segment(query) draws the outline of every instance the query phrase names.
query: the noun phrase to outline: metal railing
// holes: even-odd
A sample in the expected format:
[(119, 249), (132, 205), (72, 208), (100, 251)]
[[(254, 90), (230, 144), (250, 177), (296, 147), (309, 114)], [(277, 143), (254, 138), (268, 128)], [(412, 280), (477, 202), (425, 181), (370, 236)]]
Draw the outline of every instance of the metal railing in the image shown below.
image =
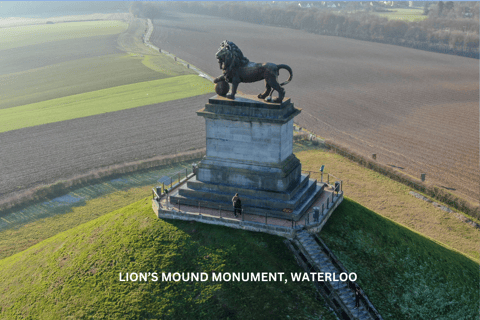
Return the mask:
[[(330, 173), (313, 171), (309, 170), (302, 170), (302, 172), (306, 173), (310, 176), (313, 174), (320, 174), (320, 183), (325, 183), (331, 188), (333, 188), (337, 194), (337, 196), (340, 191), (343, 191), (343, 180), (337, 177)], [(330, 181), (332, 177), (332, 181), (336, 181), (332, 184), (330, 182)], [(339, 184), (338, 189), (335, 183), (338, 182)], [(326, 175), (326, 182), (324, 180), (324, 175)]]
[(169, 193), (158, 194), (154, 187), (153, 194), (154, 199), (160, 200), (166, 197), (164, 205), (168, 211), (176, 211), (182, 213), (205, 215), (222, 219), (233, 219), (259, 223), (265, 225), (277, 226), (295, 229), (312, 226), (320, 223), (334, 204), (336, 200), (333, 191), (327, 198), (326, 202), (323, 202), (317, 214), (314, 209), (310, 209), (299, 218), (289, 218), (267, 213), (248, 213), (249, 207), (246, 206), (241, 209), (241, 214), (237, 217), (234, 216), (234, 209), (233, 205), (228, 205), (224, 204), (214, 205), (210, 202), (198, 201), (195, 203), (184, 204), (179, 198), (174, 201), (169, 200)]
[(183, 181), (186, 181), (190, 176), (196, 172), (196, 164), (193, 164), (191, 169), (187, 168), (181, 170), (173, 173), (168, 174), (164, 177), (170, 178), (166, 182), (162, 182), (162, 185), (157, 186), (152, 189), (152, 197), (153, 199), (157, 198), (158, 199), (166, 195), (168, 195), (168, 191), (175, 187)]
[(257, 213), (248, 213), (248, 207), (241, 208), (241, 213), (236, 218), (234, 215), (234, 209), (233, 205), (229, 205), (221, 204), (217, 206), (212, 205), (211, 203), (199, 201), (194, 205), (190, 204), (182, 204), (178, 198), (175, 204), (170, 202), (171, 210), (175, 211), (191, 213), (192, 214), (207, 215), (220, 218), (221, 219), (234, 219), (244, 221), (260, 223), (266, 225), (278, 226), (290, 228), (297, 228), (305, 225), (301, 219), (296, 221), (292, 218), (288, 219), (279, 217), (268, 213), (263, 214)]
[[(283, 216), (267, 213), (263, 214), (259, 213), (248, 213), (249, 207), (245, 206), (241, 209), (242, 213), (239, 217), (235, 217), (233, 205), (222, 204), (214, 205), (210, 202), (197, 201), (194, 205), (190, 202), (189, 204), (182, 203), (180, 199), (171, 202), (169, 198), (170, 190), (184, 183), (195, 174), (195, 165), (192, 168), (183, 170), (167, 175), (170, 179), (169, 181), (152, 189), (152, 198), (158, 200), (160, 205), (160, 200), (167, 198), (165, 204), (168, 210), (177, 211), (186, 213), (215, 216), (221, 218), (235, 219), (239, 218), (243, 221), (247, 221), (259, 223), (266, 225), (280, 226), (295, 229), (309, 226), (317, 224), (322, 221), (330, 209), (338, 199), (334, 199), (341, 191), (341, 186), (335, 189), (335, 185), (328, 185), (333, 188), (333, 192), (318, 207), (317, 213), (314, 206), (299, 217), (287, 218)], [(309, 176), (313, 172), (309, 170)]]

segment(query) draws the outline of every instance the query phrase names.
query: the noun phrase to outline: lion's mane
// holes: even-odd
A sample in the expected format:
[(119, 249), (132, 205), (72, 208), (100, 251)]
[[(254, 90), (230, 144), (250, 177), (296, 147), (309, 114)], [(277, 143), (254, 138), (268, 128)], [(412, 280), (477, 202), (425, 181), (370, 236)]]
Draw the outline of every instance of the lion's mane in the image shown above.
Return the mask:
[(234, 70), (238, 68), (242, 67), (248, 64), (249, 60), (243, 54), (239, 47), (231, 41), (226, 40), (221, 43), (221, 48), (228, 51), (227, 58), (224, 64), (224, 68), (223, 69), (225, 73), (229, 73)]

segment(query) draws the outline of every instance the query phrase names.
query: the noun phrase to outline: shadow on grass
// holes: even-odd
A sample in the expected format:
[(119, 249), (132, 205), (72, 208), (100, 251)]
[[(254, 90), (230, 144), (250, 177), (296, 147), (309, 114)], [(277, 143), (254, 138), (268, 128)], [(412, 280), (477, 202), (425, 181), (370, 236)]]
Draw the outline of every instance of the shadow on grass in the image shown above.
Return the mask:
[(479, 299), (479, 278), (478, 264), (462, 254), (447, 248), (413, 231), (379, 215), (351, 200), (346, 198), (327, 223), (320, 236), (350, 272), (357, 272), (358, 281), (376, 307), (385, 319), (474, 319), (477, 315)]

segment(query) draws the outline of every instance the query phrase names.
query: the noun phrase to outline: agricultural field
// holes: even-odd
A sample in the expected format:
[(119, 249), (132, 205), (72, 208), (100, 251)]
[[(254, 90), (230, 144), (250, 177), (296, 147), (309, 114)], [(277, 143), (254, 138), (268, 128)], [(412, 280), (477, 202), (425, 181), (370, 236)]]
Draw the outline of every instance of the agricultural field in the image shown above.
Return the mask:
[[(214, 90), (211, 83), (172, 59), (144, 46), (140, 38), (145, 30), (145, 20), (131, 19), (128, 24), (122, 21), (105, 21), (58, 23), (46, 25), (9, 27), (0, 29), (2, 36), (0, 54), (0, 137), (2, 144), (0, 169), (3, 176), (0, 188), (0, 200), (32, 187), (70, 177), (104, 166), (138, 160), (155, 155), (163, 155), (201, 147), (205, 143), (200, 122), (190, 130), (181, 142), (174, 138), (186, 132), (181, 126), (187, 127), (198, 121), (195, 113), (206, 101), (205, 94)], [(202, 101), (191, 98), (200, 94)], [(126, 109), (139, 108), (133, 112)]]
[(144, 106), (203, 94), (213, 91), (213, 86), (211, 82), (196, 75), (188, 75), (126, 85), (89, 92), (35, 103), (27, 105), (0, 110), (0, 133), (23, 128), (80, 118)]
[[(0, 235), (9, 238), (1, 242), (0, 291), (9, 293), (0, 302), (0, 317), (58, 318), (102, 316), (116, 318), (160, 317), (165, 318), (254, 318), (286, 318), (335, 318), (315, 297), (313, 287), (306, 283), (285, 285), (245, 283), (123, 283), (118, 280), (118, 272), (271, 271), (287, 271), (299, 269), (279, 237), (200, 224), (159, 220), (153, 215), (147, 187), (95, 200), (64, 214), (28, 224), (24, 230), (8, 230)], [(297, 122), (326, 138), (331, 138), (363, 154), (377, 153), (377, 160), (414, 176), (426, 171), (429, 180), (468, 197), (478, 198), (478, 61), (386, 45), (312, 35), (300, 31), (259, 26), (191, 15), (179, 14), (157, 22), (153, 43), (215, 76), (220, 73), (214, 55), (222, 39), (234, 41), (252, 61), (269, 61), (291, 65), (295, 78), (285, 89), (298, 108), (303, 108)], [(195, 114), (212, 94), (212, 85), (183, 67), (139, 45), (138, 38), (145, 26), (138, 22), (111, 27), (103, 34), (74, 31), (75, 37), (37, 43), (15, 40), (10, 49), (0, 50), (0, 71), (0, 83), (9, 85), (4, 91), (0, 85), (1, 202), (29, 188), (104, 167), (199, 148), (205, 144), (204, 120)], [(361, 283), (386, 319), (431, 318), (431, 313), (423, 307), (428, 300), (437, 313), (467, 318), (478, 303), (478, 230), (407, 194), (409, 189), (325, 151), (298, 152), (304, 170), (318, 170), (319, 161), (346, 182), (345, 190), (356, 202), (346, 198), (321, 235), (346, 266), (361, 275)], [(263, 90), (261, 84), (240, 85), (241, 92), (257, 93)], [(35, 235), (12, 249), (12, 238), (23, 238), (29, 229)], [(38, 57), (25, 55), (24, 48), (39, 50)], [(59, 47), (69, 47), (53, 58)], [(99, 47), (91, 52), (85, 49), (93, 45)]]
[(428, 17), (425, 15), (423, 15), (424, 10), (419, 8), (388, 8), (389, 12), (378, 12), (372, 11), (368, 13), (370, 13), (382, 17), (384, 17), (390, 20), (400, 20), (408, 22), (415, 21), (421, 21), (426, 19)]
[(101, 167), (154, 157), (160, 155), (167, 155), (192, 149), (197, 149), (205, 146), (205, 131), (203, 119), (197, 116), (195, 112), (203, 106), (212, 93), (130, 109), (41, 125), (0, 133), (2, 144), (2, 166), (0, 166), (0, 200), (4, 200), (23, 190), (42, 184), (48, 184), (60, 179), (65, 179)]
[[(211, 17), (179, 13), (171, 13), (168, 20), (155, 19), (155, 29), (151, 41), (158, 46), (197, 66), (214, 77), (221, 74), (214, 56), (222, 40), (227, 39), (237, 44), (250, 61), (259, 62), (265, 61), (288, 64), (293, 68), (293, 81), (285, 87), (287, 94), (302, 112), (296, 119), (299, 125), (308, 128), (321, 137), (331, 139), (365, 156), (376, 153), (378, 161), (419, 179), (421, 173), (426, 173), (427, 182), (438, 185), (477, 203), (480, 196), (478, 185), (480, 179), (479, 158), (479, 79), (478, 60), (474, 59), (429, 52), (402, 47), (343, 38), (316, 35), (297, 30), (264, 26)], [(263, 91), (263, 82), (253, 84), (240, 84), (239, 90), (248, 94), (257, 94)], [(280, 72), (280, 81), (287, 79), (287, 73)]]
[(32, 69), (20, 72), (11, 73), (0, 76), (1, 87), (0, 92), (2, 99), (0, 103), (0, 109), (15, 107), (99, 90), (143, 82), (168, 78), (173, 76), (192, 75), (193, 72), (173, 62), (173, 60), (164, 56), (132, 54), (118, 53), (120, 54), (109, 54), (96, 57), (78, 59)]
[[(43, 68), (60, 63), (81, 59), (119, 53), (121, 52), (116, 45), (116, 40), (119, 35), (108, 35), (106, 36), (100, 36), (89, 38), (84, 38), (63, 40), (39, 43), (34, 45), (1, 50), (0, 67), (0, 75), (4, 75), (25, 72), (34, 69)], [(78, 72), (83, 71), (80, 68)]]
[[(14, 107), (52, 99), (124, 85), (176, 76), (196, 74), (165, 56), (142, 48), (143, 44), (135, 42), (132, 38), (136, 37), (140, 38), (145, 27), (140, 21), (132, 20), (131, 26), (119, 21), (107, 21), (72, 23), (62, 23), (51, 25), (16, 27), (0, 29), (0, 34), (4, 34), (0, 58), (0, 109)], [(46, 32), (34, 38), (36, 28)], [(136, 45), (126, 46), (130, 42)], [(18, 35), (15, 39), (11, 35)]]
[(111, 35), (119, 34), (127, 29), (128, 25), (125, 21), (84, 21), (82, 22), (75, 22), (52, 24), (37, 25), (31, 26), (24, 26), (5, 28), (0, 28), (0, 45), (3, 50), (40, 44), (65, 40)]

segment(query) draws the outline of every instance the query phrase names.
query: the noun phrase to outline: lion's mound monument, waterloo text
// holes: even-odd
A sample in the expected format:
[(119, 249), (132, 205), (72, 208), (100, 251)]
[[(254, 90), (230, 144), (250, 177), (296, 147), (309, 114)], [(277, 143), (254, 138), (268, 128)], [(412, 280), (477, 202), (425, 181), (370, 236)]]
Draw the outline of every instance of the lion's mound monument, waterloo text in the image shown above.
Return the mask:
[[(201, 202), (202, 207), (218, 208), (231, 206), (231, 199), (234, 194), (239, 193), (246, 213), (298, 220), (320, 196), (324, 188), (324, 184), (320, 184), (301, 173), (301, 163), (293, 153), (293, 119), (302, 111), (294, 107), (290, 99), (284, 97), (285, 92), (276, 81), (279, 69), (270, 69), (269, 64), (259, 64), (268, 67), (262, 67), (267, 87), (266, 91), (257, 97), (245, 95), (234, 97), (238, 79), (245, 82), (244, 74), (239, 75), (240, 67), (229, 68), (230, 53), (216, 54), (225, 72), (218, 82), (225, 80), (233, 81), (232, 94), (225, 97), (218, 95), (210, 98), (207, 105), (196, 113), (206, 119), (206, 156), (198, 165), (196, 176), (180, 187), (171, 197), (171, 202), (196, 206)], [(279, 92), (279, 98), (274, 103), (262, 100), (271, 94), (272, 88)], [(223, 41), (221, 50), (240, 50), (231, 42)], [(258, 69), (244, 72), (261, 73)], [(277, 85), (271, 85), (273, 77)], [(290, 73), (291, 80), (291, 69), (287, 66)]]

